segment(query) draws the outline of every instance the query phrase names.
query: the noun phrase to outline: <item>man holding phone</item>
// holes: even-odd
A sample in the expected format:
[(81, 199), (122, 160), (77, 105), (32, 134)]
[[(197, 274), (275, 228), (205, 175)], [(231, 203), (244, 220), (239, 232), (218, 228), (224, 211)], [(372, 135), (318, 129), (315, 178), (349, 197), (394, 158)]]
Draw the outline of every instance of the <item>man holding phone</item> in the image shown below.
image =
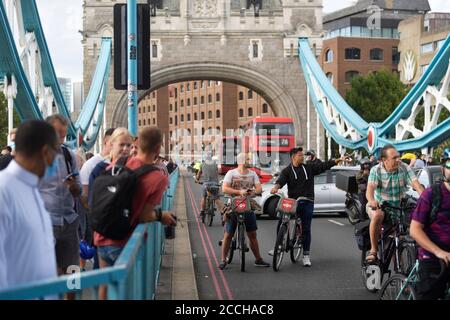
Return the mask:
[(79, 238), (78, 233), (79, 221), (79, 217), (74, 208), (74, 198), (81, 196), (81, 184), (79, 178), (79, 174), (74, 153), (67, 148), (63, 143), (67, 134), (68, 122), (62, 115), (52, 115), (45, 120), (53, 127), (58, 135), (60, 147), (59, 151), (53, 164), (48, 170), (47, 175), (40, 181), (39, 188), (46, 208), (50, 215), (53, 227), (58, 274), (61, 275), (71, 271), (68, 267), (79, 266)]

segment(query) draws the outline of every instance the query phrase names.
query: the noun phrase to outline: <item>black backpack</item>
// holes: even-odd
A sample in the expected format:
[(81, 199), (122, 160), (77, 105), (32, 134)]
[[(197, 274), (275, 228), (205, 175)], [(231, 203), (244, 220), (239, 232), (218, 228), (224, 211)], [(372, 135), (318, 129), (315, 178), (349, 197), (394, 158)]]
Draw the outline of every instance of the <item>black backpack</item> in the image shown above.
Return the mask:
[(126, 238), (132, 230), (130, 218), (132, 213), (132, 201), (137, 188), (139, 177), (152, 171), (161, 170), (157, 167), (152, 165), (144, 165), (136, 170), (128, 169), (125, 165), (129, 157), (125, 157), (118, 160), (116, 164), (110, 169), (104, 172), (94, 180), (93, 187), (93, 196), (91, 210), (92, 226), (95, 231), (108, 238), (115, 240), (122, 240)]

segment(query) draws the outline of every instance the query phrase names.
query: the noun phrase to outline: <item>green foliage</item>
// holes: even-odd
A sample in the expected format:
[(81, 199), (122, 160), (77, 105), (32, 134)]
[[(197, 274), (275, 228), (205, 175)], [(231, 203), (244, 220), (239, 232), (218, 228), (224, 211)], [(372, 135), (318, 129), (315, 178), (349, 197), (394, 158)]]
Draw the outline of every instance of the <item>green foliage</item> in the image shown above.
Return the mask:
[[(0, 147), (6, 146), (7, 142), (8, 128), (8, 116), (7, 105), (7, 101), (3, 93), (0, 92)], [(19, 125), (20, 121), (16, 112), (14, 112), (14, 116), (13, 121), (14, 127), (17, 127)]]

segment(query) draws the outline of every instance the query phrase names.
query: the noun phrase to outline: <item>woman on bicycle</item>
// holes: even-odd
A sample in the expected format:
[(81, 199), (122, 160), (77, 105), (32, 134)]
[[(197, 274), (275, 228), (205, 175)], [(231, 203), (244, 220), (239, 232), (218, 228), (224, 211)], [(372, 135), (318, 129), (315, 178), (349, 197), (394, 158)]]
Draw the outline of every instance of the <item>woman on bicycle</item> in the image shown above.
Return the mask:
[[(440, 273), (440, 264), (438, 259), (444, 260), (447, 265), (447, 271), (450, 260), (450, 154), (450, 149), (445, 149), (442, 159), (442, 172), (444, 176), (444, 183), (440, 184), (436, 188), (431, 187), (426, 189), (422, 194), (417, 203), (417, 207), (412, 214), (412, 220), (410, 228), (410, 234), (419, 245), (419, 260), (417, 290), (416, 299), (426, 300), (444, 298), (446, 293), (446, 289), (450, 282), (450, 274), (448, 271), (440, 280), (432, 276)], [(440, 195), (436, 194), (438, 191)]]
[[(250, 164), (250, 159), (248, 154), (242, 153), (237, 156), (238, 169), (230, 170), (226, 175), (223, 181), (223, 193), (233, 197), (238, 196), (247, 197), (253, 194), (261, 194), (262, 190), (261, 184), (257, 175), (254, 171), (249, 170)], [(260, 267), (270, 267), (270, 264), (264, 261), (261, 257), (257, 237), (257, 229), (256, 216), (254, 212), (245, 214), (245, 225), (248, 238), (250, 243), (250, 247), (256, 259), (255, 262), (255, 266)], [(219, 267), (222, 271), (226, 265), (226, 259), (230, 247), (231, 241), (237, 226), (237, 220), (235, 216), (232, 216), (226, 221), (224, 238), (222, 242), (222, 251), (221, 262)]]

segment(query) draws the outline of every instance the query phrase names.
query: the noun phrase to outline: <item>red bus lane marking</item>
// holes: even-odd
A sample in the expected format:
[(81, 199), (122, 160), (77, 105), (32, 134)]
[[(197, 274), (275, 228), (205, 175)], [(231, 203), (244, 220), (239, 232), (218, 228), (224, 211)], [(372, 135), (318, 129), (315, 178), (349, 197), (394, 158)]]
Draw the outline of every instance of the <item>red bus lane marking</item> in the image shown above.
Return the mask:
[[(213, 256), (214, 260), (218, 266), (219, 262), (215, 253), (215, 251), (205, 225), (198, 222), (203, 229), (206, 235), (206, 238)], [(227, 281), (222, 270), (218, 269), (218, 271), (220, 275), (226, 292), (229, 300), (234, 300), (234, 298), (232, 294)], [(200, 212), (197, 205), (195, 201), (194, 204), (195, 206), (194, 211), (198, 217)], [(194, 198), (192, 190), (189, 184), (188, 185), (188, 192), (192, 193), (191, 194), (191, 199), (193, 199)]]
[(195, 215), (195, 210), (192, 192), (191, 192), (189, 184), (185, 182), (186, 190), (187, 188), (189, 196), (191, 203), (191, 205), (193, 209), (195, 218), (201, 239), (203, 248), (207, 259), (210, 272), (213, 279), (214, 289), (215, 287), (216, 294), (219, 300), (224, 300), (219, 283), (219, 282), (214, 271), (215, 269), (211, 260), (204, 237), (203, 233), (201, 229), (200, 224), (196, 216)]

